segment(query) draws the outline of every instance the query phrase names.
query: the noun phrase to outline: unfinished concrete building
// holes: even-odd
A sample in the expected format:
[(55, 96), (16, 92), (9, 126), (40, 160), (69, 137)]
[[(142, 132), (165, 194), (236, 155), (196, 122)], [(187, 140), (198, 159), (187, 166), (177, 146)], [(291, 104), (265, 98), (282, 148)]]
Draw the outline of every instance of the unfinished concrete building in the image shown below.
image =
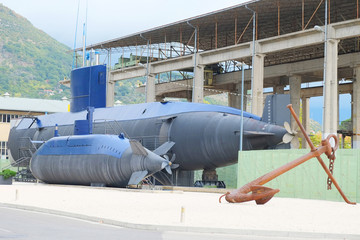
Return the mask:
[[(316, 96), (324, 96), (323, 137), (338, 131), (339, 94), (350, 93), (352, 97), (352, 122), (353, 148), (360, 148), (360, 33), (359, 0), (257, 0), (216, 11), (115, 39), (88, 46), (87, 50), (93, 49), (106, 54), (109, 66), (115, 52), (122, 55), (117, 64), (109, 69), (107, 105), (112, 106), (114, 102), (114, 82), (137, 77), (146, 76), (146, 83), (144, 87), (147, 102), (160, 101), (166, 97), (184, 98), (194, 102), (203, 102), (204, 96), (224, 92), (228, 92), (229, 106), (241, 108), (241, 73), (239, 63), (244, 62), (248, 67), (245, 71), (245, 104), (248, 111), (258, 115), (262, 114), (264, 102), (264, 89), (271, 88), (273, 93), (289, 93), (295, 110), (299, 114), (301, 100), (303, 115), (303, 124), (309, 132), (309, 98)], [(168, 75), (168, 81), (161, 80), (158, 76), (165, 73)]]

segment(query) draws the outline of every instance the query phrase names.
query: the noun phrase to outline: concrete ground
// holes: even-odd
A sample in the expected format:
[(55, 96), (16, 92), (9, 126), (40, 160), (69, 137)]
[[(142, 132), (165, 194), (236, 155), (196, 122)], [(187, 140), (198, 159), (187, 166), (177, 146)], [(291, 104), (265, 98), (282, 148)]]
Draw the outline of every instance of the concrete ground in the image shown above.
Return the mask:
[(257, 205), (253, 202), (237, 204), (229, 204), (223, 198), (223, 204), (218, 202), (221, 193), (188, 192), (176, 190), (137, 190), (110, 188), (96, 188), (76, 186), (68, 186), (26, 183), (15, 183), (11, 185), (0, 185), (0, 203), (6, 206), (36, 211), (46, 212), (126, 227), (141, 229), (179, 231), (224, 233), (259, 236), (297, 237), (335, 239), (360, 239), (360, 205), (349, 205), (343, 202), (280, 198), (274, 198), (264, 205)]

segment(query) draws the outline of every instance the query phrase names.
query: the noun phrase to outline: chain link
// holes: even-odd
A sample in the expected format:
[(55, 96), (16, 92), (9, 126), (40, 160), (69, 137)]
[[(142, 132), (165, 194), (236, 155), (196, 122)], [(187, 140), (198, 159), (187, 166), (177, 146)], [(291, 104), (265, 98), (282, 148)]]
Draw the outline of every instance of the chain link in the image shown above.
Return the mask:
[[(332, 153), (329, 157), (329, 169), (332, 176), (333, 174), (334, 165), (335, 157), (335, 152), (333, 147), (332, 149)], [(327, 182), (327, 189), (330, 190), (331, 190), (332, 183), (332, 179), (331, 181), (330, 177), (328, 177)]]

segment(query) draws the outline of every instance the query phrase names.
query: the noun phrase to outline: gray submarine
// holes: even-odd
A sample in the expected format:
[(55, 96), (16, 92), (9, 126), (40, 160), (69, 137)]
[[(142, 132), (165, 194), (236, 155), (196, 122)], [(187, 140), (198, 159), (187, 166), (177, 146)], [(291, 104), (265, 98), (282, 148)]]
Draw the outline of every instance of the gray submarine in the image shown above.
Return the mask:
[[(72, 94), (71, 111), (67, 113), (59, 113), (41, 116), (34, 118), (24, 118), (11, 129), (8, 144), (11, 157), (14, 163), (24, 167), (30, 165), (33, 175), (46, 182), (88, 185), (92, 183), (97, 183), (112, 186), (125, 186), (136, 182), (147, 176), (152, 175), (162, 184), (187, 185), (193, 185), (190, 173), (195, 170), (203, 170), (211, 175), (217, 168), (226, 166), (236, 163), (238, 158), (241, 111), (230, 107), (184, 102), (156, 102), (106, 108), (106, 66), (102, 65), (74, 69), (71, 74), (71, 90)], [(244, 112), (243, 117), (244, 125), (243, 144), (243, 150), (250, 150), (273, 149), (282, 144), (282, 138), (287, 132), (285, 128), (262, 121), (259, 116)], [(125, 139), (130, 139), (128, 149), (143, 149), (128, 154), (127, 159), (143, 157), (142, 164), (129, 160), (129, 174), (121, 180), (121, 184), (113, 184), (120, 179), (116, 173), (110, 176), (119, 179), (112, 182), (103, 180), (110, 170), (114, 169), (114, 163), (108, 162), (109, 154), (96, 158), (92, 156), (98, 153), (97, 148), (102, 144), (116, 146), (122, 132)], [(76, 139), (80, 136), (72, 136), (76, 131), (76, 121), (87, 119), (89, 105), (95, 108), (91, 115), (92, 136), (81, 135), (86, 138), (97, 139), (95, 144), (85, 144), (88, 140), (82, 140), (87, 147), (74, 144), (73, 149), (86, 152), (86, 157), (77, 158), (75, 153), (71, 158), (68, 152), (60, 151), (54, 154), (56, 143), (65, 145), (67, 141)], [(152, 164), (145, 166), (149, 161), (144, 154), (135, 154), (139, 152), (146, 152), (162, 164), (153, 164), (157, 169), (152, 169)], [(47, 147), (47, 152), (57, 156), (50, 159), (42, 150)], [(169, 165), (176, 169), (174, 175), (170, 175)], [(132, 163), (142, 165), (142, 168), (133, 168)], [(61, 137), (53, 137), (56, 129)], [(82, 176), (86, 176), (86, 181), (81, 181)], [(130, 142), (136, 142), (132, 148)], [(121, 171), (121, 159), (118, 167)], [(42, 174), (46, 170), (48, 174)]]
[(54, 137), (44, 143), (33, 155), (30, 162), (30, 168), (33, 175), (38, 179), (46, 183), (73, 184), (82, 185), (123, 187), (136, 185), (145, 178), (163, 169), (172, 174), (171, 167), (172, 163), (159, 155), (167, 152), (166, 144), (161, 146), (153, 152), (143, 147), (139, 142), (127, 139), (124, 135), (92, 134), (92, 120), (93, 108), (89, 106), (86, 120), (75, 120), (74, 135), (70, 136), (59, 136), (57, 128), (54, 132)]

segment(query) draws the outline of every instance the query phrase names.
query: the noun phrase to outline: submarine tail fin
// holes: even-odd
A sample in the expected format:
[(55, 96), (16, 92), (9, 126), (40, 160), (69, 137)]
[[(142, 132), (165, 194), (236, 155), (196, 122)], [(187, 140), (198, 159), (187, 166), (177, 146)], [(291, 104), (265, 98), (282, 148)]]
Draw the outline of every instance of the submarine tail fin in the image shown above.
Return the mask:
[(146, 171), (141, 171), (133, 172), (128, 183), (129, 186), (134, 185), (136, 185), (145, 178), (148, 173), (148, 171), (144, 170)]
[(175, 144), (175, 142), (170, 141), (163, 143), (163, 144), (153, 151), (156, 154), (161, 156), (166, 154)]
[(271, 124), (280, 126), (284, 126), (284, 122), (290, 122), (290, 113), (287, 108), (286, 106), (290, 103), (290, 95), (288, 94), (276, 94), (272, 95), (268, 95), (266, 98), (264, 106), (263, 113), (261, 120), (262, 121)]
[(131, 140), (129, 141), (133, 154), (145, 156), (149, 155), (148, 154), (144, 147), (141, 144), (141, 143), (135, 140)]

